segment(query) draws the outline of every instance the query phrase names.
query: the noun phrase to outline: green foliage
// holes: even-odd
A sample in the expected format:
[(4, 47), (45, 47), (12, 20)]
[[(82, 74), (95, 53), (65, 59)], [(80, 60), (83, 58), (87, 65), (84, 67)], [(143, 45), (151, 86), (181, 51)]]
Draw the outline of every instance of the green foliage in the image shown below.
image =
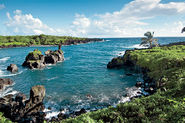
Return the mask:
[[(145, 97), (138, 98), (126, 103), (117, 105), (116, 108), (111, 107), (93, 112), (86, 113), (75, 118), (71, 118), (60, 122), (65, 123), (70, 123), (93, 122), (107, 122), (116, 123), (123, 122), (127, 123), (140, 122), (153, 123), (158, 122), (163, 123), (167, 122), (178, 123), (185, 122), (185, 64), (185, 46), (181, 45), (175, 45), (177, 46), (163, 47), (155, 47), (151, 49), (146, 49), (130, 51), (126, 53), (124, 58), (128, 58), (128, 55), (131, 61), (140, 67), (145, 68), (149, 70), (148, 75), (155, 80), (164, 86), (160, 87), (155, 94)], [(166, 90), (162, 92), (162, 88), (166, 88)]]
[(80, 43), (78, 42), (83, 41), (87, 39), (88, 38), (82, 38), (67, 36), (54, 36), (41, 34), (41, 35), (24, 36), (0, 36), (0, 46), (22, 46), (39, 45), (58, 45), (59, 43), (64, 44), (67, 42), (72, 41), (77, 42), (75, 43)]
[(29, 53), (26, 58), (28, 60), (31, 62), (31, 60), (36, 61), (34, 60), (39, 60), (39, 56), (43, 54), (42, 53), (40, 50), (36, 49), (34, 51)]
[(141, 39), (142, 41), (140, 45), (149, 45), (149, 47), (152, 47), (154, 44), (154, 46), (158, 46), (158, 41), (157, 43), (158, 40), (157, 39), (153, 39), (154, 31), (153, 33), (149, 32), (147, 32), (143, 35), (147, 37)]
[(0, 112), (0, 123), (11, 123), (13, 122), (9, 120), (2, 115), (4, 114)]

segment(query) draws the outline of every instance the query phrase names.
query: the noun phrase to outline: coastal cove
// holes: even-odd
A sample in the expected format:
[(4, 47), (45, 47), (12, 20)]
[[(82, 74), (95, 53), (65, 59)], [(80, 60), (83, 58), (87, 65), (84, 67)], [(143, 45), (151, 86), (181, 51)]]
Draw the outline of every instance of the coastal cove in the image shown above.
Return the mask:
[[(114, 57), (123, 56), (124, 52), (129, 49), (140, 48), (145, 48), (139, 46), (140, 38), (116, 38), (114, 39), (104, 39), (104, 42), (96, 42), (85, 44), (66, 46), (62, 46), (62, 50), (64, 51), (64, 55), (65, 59), (64, 62), (58, 63), (55, 65), (50, 65), (43, 69), (39, 70), (29, 70), (20, 66), (24, 60), (26, 54), (35, 49), (39, 49), (43, 52), (49, 49), (54, 50), (58, 48), (53, 46), (49, 47), (22, 47), (14, 48), (0, 49), (0, 77), (5, 78), (11, 78), (15, 83), (12, 87), (8, 88), (5, 93), (1, 93), (1, 96), (11, 93), (22, 92), (29, 96), (29, 90), (32, 86), (37, 85), (44, 85), (46, 89), (46, 96), (44, 101), (46, 108), (51, 107), (53, 112), (57, 112), (62, 109), (69, 111), (67, 112), (78, 110), (84, 108), (87, 110), (95, 110), (105, 108), (109, 106), (116, 106), (119, 102), (120, 104), (122, 99), (126, 93), (126, 88), (133, 87), (137, 81), (142, 81), (142, 77), (141, 73), (134, 72), (129, 69), (124, 68), (122, 69), (110, 69), (112, 70), (106, 68), (107, 63)], [(159, 44), (165, 44), (182, 41), (185, 41), (185, 38), (159, 38)], [(17, 64), (19, 68), (19, 72), (16, 74), (12, 74), (6, 71), (6, 67), (11, 63)], [(88, 95), (92, 96), (91, 100)]]

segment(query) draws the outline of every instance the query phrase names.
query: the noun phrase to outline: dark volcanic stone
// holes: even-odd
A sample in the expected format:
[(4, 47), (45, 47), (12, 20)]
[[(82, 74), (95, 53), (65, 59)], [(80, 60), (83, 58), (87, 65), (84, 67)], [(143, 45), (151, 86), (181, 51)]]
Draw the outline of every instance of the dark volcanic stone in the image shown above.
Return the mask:
[(4, 90), (6, 86), (10, 86), (14, 83), (13, 82), (11, 79), (7, 78), (0, 78), (0, 91)]
[(30, 96), (29, 100), (26, 100), (26, 96), (25, 95), (20, 93), (21, 94), (16, 95), (15, 99), (14, 97), (13, 99), (13, 95), (9, 95), (4, 97), (0, 99), (0, 111), (3, 112), (6, 117), (11, 119), (12, 121), (22, 123), (32, 123), (30, 122), (36, 123), (40, 123), (44, 121), (44, 117), (47, 115), (43, 112), (44, 108), (43, 101), (45, 94), (45, 89), (43, 86), (39, 85), (32, 87), (30, 91)]
[(137, 87), (141, 87), (142, 86), (142, 82), (136, 82), (135, 86)]
[(116, 57), (118, 58), (114, 58), (107, 64), (107, 68), (109, 68), (109, 69), (122, 67), (124, 63), (123, 58), (124, 57)]
[(18, 72), (18, 68), (16, 64), (10, 64), (7, 68), (7, 70), (13, 73)]

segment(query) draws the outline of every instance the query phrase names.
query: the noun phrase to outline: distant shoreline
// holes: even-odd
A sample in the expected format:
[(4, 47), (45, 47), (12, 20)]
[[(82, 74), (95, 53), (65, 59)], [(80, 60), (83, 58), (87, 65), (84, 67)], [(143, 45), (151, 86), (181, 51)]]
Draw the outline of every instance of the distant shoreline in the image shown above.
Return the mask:
[(57, 36), (47, 35), (41, 34), (41, 35), (23, 36), (0, 36), (0, 48), (5, 48), (22, 47), (40, 46), (55, 46), (59, 44), (64, 45), (74, 45), (88, 43), (90, 42), (105, 41), (101, 38), (83, 38), (67, 36)]
[[(59, 45), (10, 45), (6, 46), (0, 46), (0, 49), (9, 48), (23, 47), (46, 47), (57, 46)], [(100, 42), (105, 40), (102, 39), (97, 39), (99, 40), (94, 40), (81, 43), (75, 43), (77, 42), (74, 43), (62, 44), (64, 46), (75, 45), (84, 44), (92, 42)]]

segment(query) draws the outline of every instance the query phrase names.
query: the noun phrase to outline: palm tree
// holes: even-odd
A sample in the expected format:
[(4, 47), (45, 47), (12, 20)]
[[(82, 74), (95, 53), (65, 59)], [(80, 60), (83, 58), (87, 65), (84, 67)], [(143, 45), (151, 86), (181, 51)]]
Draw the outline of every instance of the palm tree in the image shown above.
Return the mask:
[(185, 27), (184, 27), (181, 32), (181, 33), (185, 32)]
[(148, 31), (149, 32), (147, 32), (143, 35), (147, 37), (141, 39), (142, 41), (140, 45), (149, 45), (150, 49), (151, 48), (154, 46), (158, 46), (158, 39), (155, 39), (153, 38), (154, 32), (152, 33)]

